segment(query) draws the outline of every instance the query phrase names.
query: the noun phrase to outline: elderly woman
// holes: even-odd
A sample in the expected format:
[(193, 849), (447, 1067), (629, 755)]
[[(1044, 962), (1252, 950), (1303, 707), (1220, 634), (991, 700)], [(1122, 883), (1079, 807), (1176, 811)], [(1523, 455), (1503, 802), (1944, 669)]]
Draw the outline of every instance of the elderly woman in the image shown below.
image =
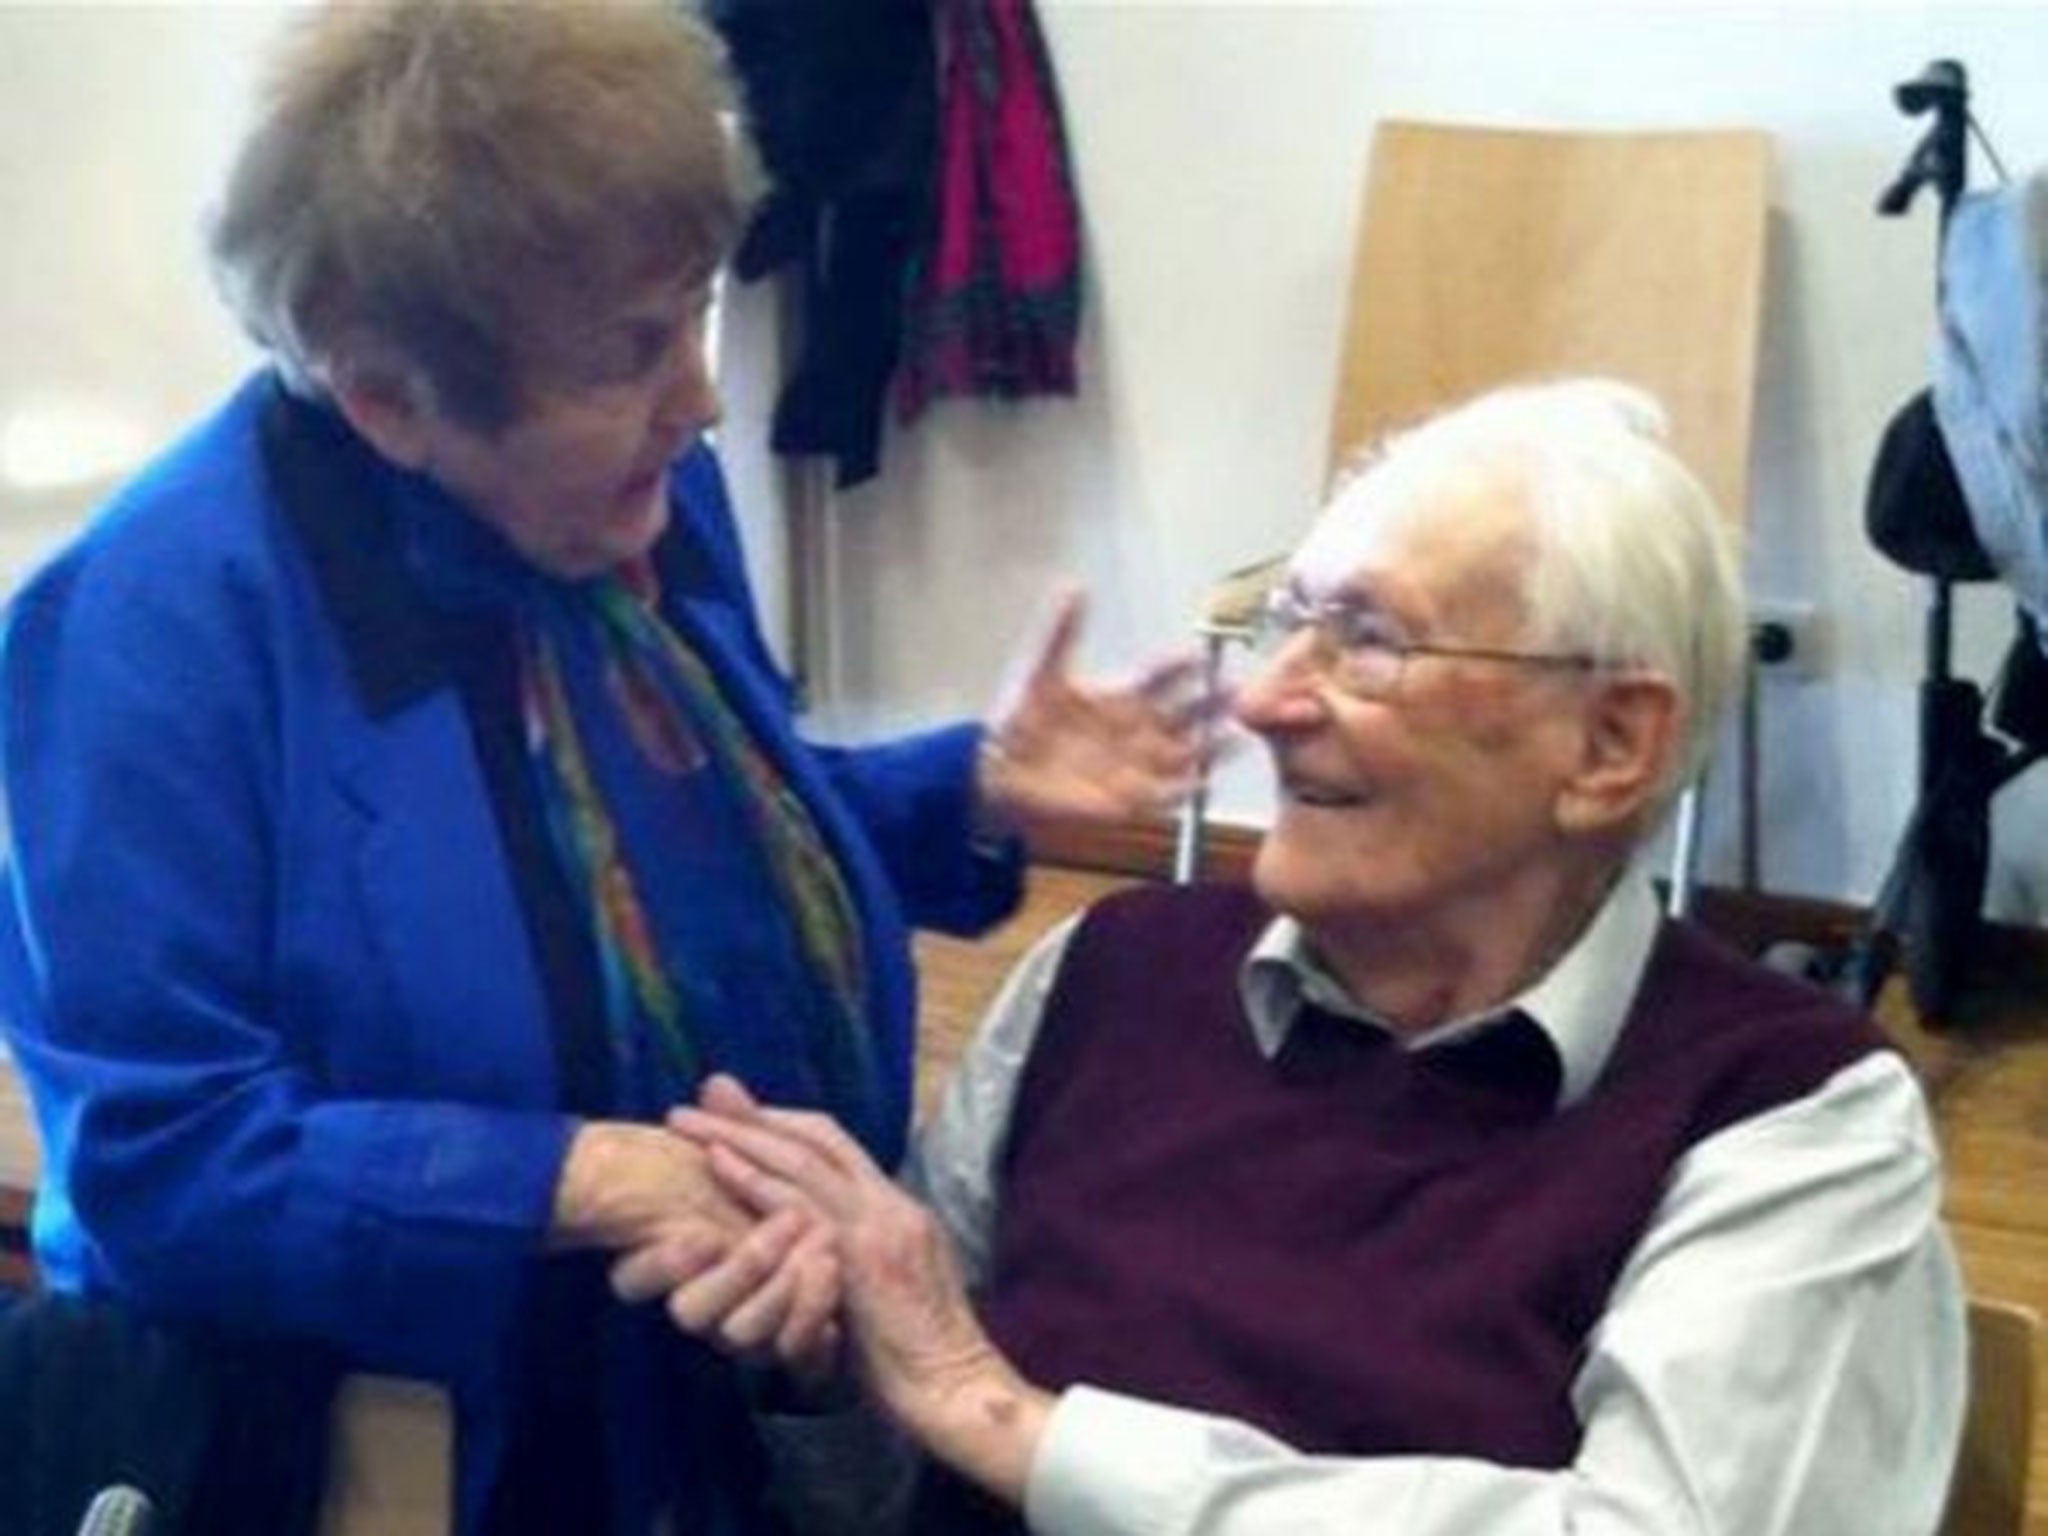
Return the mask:
[(715, 1246), (739, 1220), (695, 1149), (648, 1122), (718, 1068), (843, 1121), (885, 1166), (903, 1147), (914, 1009), (906, 922), (973, 931), (1008, 913), (1019, 889), (1018, 834), (1056, 817), (1123, 814), (1170, 799), (1194, 762), (1174, 668), (1116, 690), (1069, 681), (1072, 605), (1002, 718), (858, 751), (806, 747), (756, 626), (717, 465), (702, 436), (718, 413), (702, 355), (707, 289), (743, 212), (715, 47), (666, 5), (416, 4), (324, 7), (302, 21), (234, 169), (212, 242), (225, 293), (273, 362), (146, 471), (16, 598), (3, 634), (5, 795), (15, 843), (0, 934), (0, 997), (48, 1154), (34, 1242), (48, 1284), (242, 1335), (315, 1341), (346, 1367), (446, 1382), (459, 1409), (461, 1530), (749, 1532), (766, 1528), (745, 1401), (753, 1380), (609, 1298), (603, 1254), (678, 1233)]
[(1668, 799), (1698, 766), (1740, 672), (1743, 625), (1730, 543), (1707, 495), (1662, 443), (1655, 407), (1631, 389), (1582, 380), (1495, 392), (1401, 434), (1333, 499), (1268, 608), (1270, 658), (1239, 694), (1238, 714), (1271, 748), (1281, 799), (1248, 889), (1137, 889), (1109, 899), (1028, 956), (968, 1053), (919, 1154), (928, 1212), (816, 1113), (763, 1109), (717, 1078), (677, 1126), (718, 1146), (713, 1170), (773, 1218), (719, 1254), (658, 1244), (617, 1266), (625, 1293), (661, 1292), (683, 1327), (821, 1362), (830, 1340), (814, 1298), (842, 1279), (858, 1362), (876, 1401), (936, 1459), (910, 1527), (921, 1535), (1346, 1536), (1923, 1536), (1938, 1525), (1962, 1414), (1966, 1354), (1957, 1267), (1942, 1226), (1939, 1154), (1914, 1074), (1862, 1016), (1661, 916), (1637, 853)]

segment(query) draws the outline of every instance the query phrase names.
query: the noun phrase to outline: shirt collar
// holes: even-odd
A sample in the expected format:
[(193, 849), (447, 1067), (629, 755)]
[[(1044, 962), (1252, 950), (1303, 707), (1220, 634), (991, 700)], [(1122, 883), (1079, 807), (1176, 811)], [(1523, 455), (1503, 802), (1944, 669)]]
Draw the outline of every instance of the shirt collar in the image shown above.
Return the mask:
[[(1403, 1042), (1403, 1049), (1424, 1050), (1471, 1036), (1518, 1010), (1532, 1019), (1557, 1052), (1560, 1069), (1560, 1109), (1585, 1098), (1608, 1060), (1639, 985), (1660, 925), (1656, 895), (1641, 864), (1632, 862), (1565, 953), (1527, 989), (1483, 1014), (1455, 1019)], [(1257, 1047), (1271, 1060), (1285, 1043), (1299, 1008), (1306, 1003), (1383, 1030), (1388, 1026), (1354, 1001), (1312, 950), (1301, 924), (1282, 914), (1269, 924), (1245, 960), (1239, 976), (1240, 994)]]

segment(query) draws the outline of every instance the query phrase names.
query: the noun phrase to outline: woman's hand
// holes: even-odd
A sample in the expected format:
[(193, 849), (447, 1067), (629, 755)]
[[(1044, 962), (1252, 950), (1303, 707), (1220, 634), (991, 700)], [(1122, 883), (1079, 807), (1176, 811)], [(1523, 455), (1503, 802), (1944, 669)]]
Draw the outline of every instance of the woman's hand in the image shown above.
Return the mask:
[(753, 1226), (752, 1214), (736, 1202), (711, 1174), (705, 1150), (673, 1136), (659, 1126), (593, 1120), (579, 1126), (572, 1138), (556, 1186), (549, 1238), (553, 1248), (632, 1249), (687, 1228), (707, 1243), (730, 1244)]
[(757, 1211), (798, 1214), (827, 1223), (834, 1235), (844, 1295), (843, 1314), (861, 1376), (879, 1405), (930, 1451), (1001, 1496), (1019, 1504), (1052, 1398), (1024, 1381), (984, 1333), (972, 1309), (944, 1234), (931, 1212), (896, 1186), (841, 1127), (822, 1114), (761, 1108), (730, 1078), (710, 1080), (696, 1108), (679, 1109), (670, 1117), (673, 1130), (708, 1147), (713, 1173), (738, 1200)]
[(1191, 794), (1212, 751), (1213, 732), (1228, 700), (1201, 694), (1202, 663), (1192, 653), (1170, 657), (1149, 667), (1133, 681), (1107, 684), (1071, 677), (1072, 656), (1083, 624), (1085, 597), (1078, 589), (1061, 596), (1044, 636), (991, 717), (984, 740), (979, 785), (982, 804), (996, 824), (1027, 834), (1060, 823), (1112, 823), (1162, 814)]

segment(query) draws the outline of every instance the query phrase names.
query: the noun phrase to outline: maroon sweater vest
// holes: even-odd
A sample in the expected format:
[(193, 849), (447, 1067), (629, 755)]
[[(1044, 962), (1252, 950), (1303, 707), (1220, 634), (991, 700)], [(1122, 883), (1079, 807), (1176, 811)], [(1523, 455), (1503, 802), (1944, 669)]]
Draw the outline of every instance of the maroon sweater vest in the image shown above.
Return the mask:
[[(1653, 1215), (1673, 1166), (1695, 1143), (1729, 1125), (1805, 1095), (1883, 1042), (1865, 1019), (1823, 994), (1747, 962), (1686, 924), (1666, 924), (1608, 1066), (1584, 1100), (1553, 1113), (1554, 1058), (1451, 1051), (1402, 1052), (1367, 1027), (1306, 1011), (1277, 1060), (1261, 1057), (1237, 999), (1238, 967), (1270, 915), (1243, 888), (1133, 889), (1095, 907), (1073, 937), (1020, 1087), (999, 1180), (1003, 1196), (981, 1315), (1028, 1379), (1053, 1390), (1079, 1382), (1246, 1420), (1309, 1452), (1462, 1455), (1539, 1469), (1569, 1464), (1581, 1438), (1568, 1390), (1617, 1275)], [(948, 1478), (933, 1476), (920, 1503), (920, 1532), (1022, 1529)]]

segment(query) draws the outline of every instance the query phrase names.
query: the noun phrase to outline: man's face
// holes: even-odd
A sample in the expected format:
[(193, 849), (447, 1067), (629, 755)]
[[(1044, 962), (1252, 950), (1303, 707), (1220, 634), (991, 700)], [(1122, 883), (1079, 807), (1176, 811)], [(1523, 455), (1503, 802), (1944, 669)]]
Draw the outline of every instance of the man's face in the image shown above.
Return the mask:
[[(1326, 638), (1312, 629), (1296, 634), (1240, 692), (1241, 722), (1264, 738), (1273, 755), (1279, 787), (1278, 815), (1254, 865), (1254, 883), (1268, 903), (1334, 938), (1351, 924), (1432, 924), (1465, 910), (1484, 911), (1490, 897), (1560, 856), (1564, 846), (1556, 817), (1559, 789), (1580, 758), (1584, 680), (1577, 674), (1491, 661), (1417, 654), (1408, 657), (1390, 696), (1370, 699), (1348, 693), (1333, 679)], [(1290, 565), (1291, 581), (1309, 602), (1360, 604), (1386, 620), (1387, 632), (1413, 644), (1525, 649), (1519, 579), (1529, 557), (1523, 515), (1503, 487), (1476, 483), (1454, 488), (1391, 520), (1339, 506), (1315, 528)]]

